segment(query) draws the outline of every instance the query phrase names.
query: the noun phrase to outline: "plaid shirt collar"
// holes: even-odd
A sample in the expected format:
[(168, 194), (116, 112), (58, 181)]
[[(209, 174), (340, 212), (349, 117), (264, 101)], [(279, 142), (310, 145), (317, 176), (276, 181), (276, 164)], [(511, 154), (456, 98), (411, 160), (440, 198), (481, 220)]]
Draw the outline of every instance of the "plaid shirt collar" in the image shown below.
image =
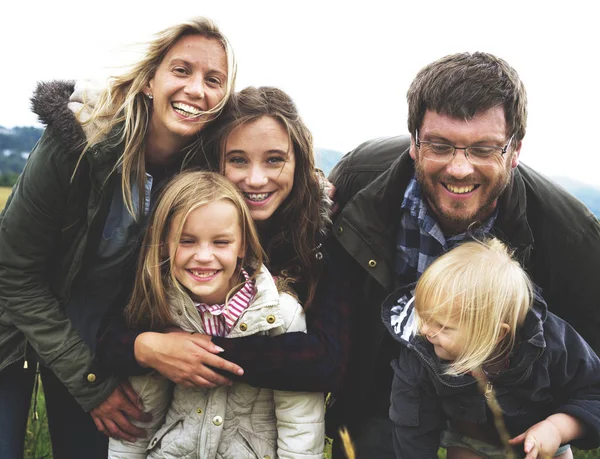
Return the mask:
[[(468, 232), (461, 233), (450, 237), (446, 239), (433, 214), (423, 198), (421, 187), (417, 181), (415, 176), (413, 175), (406, 189), (401, 207), (403, 210), (408, 211), (411, 216), (416, 219), (420, 227), (424, 231), (428, 233), (437, 240), (444, 246), (453, 241), (462, 241), (466, 239), (469, 234)], [(488, 234), (491, 230), (497, 217), (498, 210), (497, 206), (492, 215), (481, 224), (473, 234)]]
[(250, 279), (246, 271), (242, 268), (241, 272), (245, 280), (245, 284), (229, 299), (228, 303), (220, 305), (210, 305), (203, 303), (195, 303), (195, 306), (201, 316), (205, 331), (209, 334), (215, 336), (226, 336), (231, 330), (239, 318), (252, 302), (256, 294), (256, 289), (254, 281)]
[(497, 207), (492, 215), (481, 224), (476, 230), (462, 233), (446, 238), (429, 207), (423, 197), (421, 186), (413, 175), (405, 191), (404, 198), (401, 205), (402, 215), (397, 237), (396, 270), (404, 281), (411, 282), (417, 280), (427, 267), (439, 256), (466, 239), (473, 237), (480, 238), (491, 232), (497, 216)]

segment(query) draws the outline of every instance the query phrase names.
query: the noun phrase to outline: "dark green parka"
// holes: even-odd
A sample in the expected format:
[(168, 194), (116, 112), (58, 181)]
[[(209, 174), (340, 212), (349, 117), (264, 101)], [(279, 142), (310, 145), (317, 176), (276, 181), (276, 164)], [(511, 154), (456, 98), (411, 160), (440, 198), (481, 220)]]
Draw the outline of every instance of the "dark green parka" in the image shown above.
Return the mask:
[(88, 240), (95, 223), (106, 217), (101, 209), (107, 209), (116, 183), (113, 170), (122, 149), (108, 138), (88, 150), (72, 178), (86, 139), (83, 129), (67, 105), (75, 87), (72, 83), (55, 82), (39, 85), (33, 100), (33, 108), (47, 128), (30, 155), (27, 163), (0, 217), (0, 371), (9, 365), (23, 359), (28, 341), (38, 355), (52, 370), (86, 411), (95, 407), (109, 395), (119, 382), (114, 376), (98, 377), (94, 369), (92, 350), (86, 344), (65, 313), (64, 306), (69, 300), (74, 280), (82, 268)]

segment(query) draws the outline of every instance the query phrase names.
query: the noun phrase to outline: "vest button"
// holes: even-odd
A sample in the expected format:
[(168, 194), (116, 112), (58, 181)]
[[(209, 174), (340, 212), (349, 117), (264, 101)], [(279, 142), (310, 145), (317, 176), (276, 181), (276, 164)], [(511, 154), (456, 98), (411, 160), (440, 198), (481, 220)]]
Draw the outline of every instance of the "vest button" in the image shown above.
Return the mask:
[(377, 263), (375, 260), (369, 260), (368, 265), (368, 266), (372, 268), (376, 267)]
[(87, 376), (87, 381), (90, 383), (94, 383), (96, 380), (97, 379), (95, 374), (93, 373), (89, 373)]
[(202, 414), (203, 412), (204, 411), (200, 408), (199, 408), (195, 411), (197, 411), (197, 414)]
[(343, 227), (339, 226), (337, 230), (338, 234), (342, 234), (343, 232)]
[(241, 331), (247, 331), (248, 327), (246, 323), (241, 323), (239, 327)]
[(213, 423), (215, 426), (219, 426), (222, 425), (223, 421), (223, 419), (222, 417), (217, 415), (213, 419)]
[(274, 323), (276, 319), (275, 320), (275, 316), (271, 315), (267, 316), (266, 320), (269, 324), (273, 324)]

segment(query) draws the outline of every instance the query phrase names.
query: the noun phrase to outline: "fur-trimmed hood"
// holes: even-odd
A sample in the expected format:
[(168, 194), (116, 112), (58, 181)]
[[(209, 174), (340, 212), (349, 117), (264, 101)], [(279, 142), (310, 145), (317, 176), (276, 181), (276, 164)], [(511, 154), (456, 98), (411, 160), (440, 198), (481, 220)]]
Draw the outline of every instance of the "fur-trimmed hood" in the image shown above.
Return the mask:
[(32, 111), (37, 115), (40, 122), (45, 125), (49, 131), (67, 145), (78, 151), (93, 134), (103, 127), (99, 123), (83, 124), (88, 120), (97, 100), (104, 89), (105, 85), (89, 80), (84, 80), (76, 82), (71, 80), (57, 80), (48, 82), (39, 82), (31, 99)]
[(319, 183), (321, 187), (321, 198), (319, 204), (319, 209), (320, 223), (319, 228), (318, 243), (323, 242), (327, 236), (332, 225), (332, 217), (334, 202), (329, 196), (329, 192), (332, 186), (327, 180), (326, 178), (319, 179)]

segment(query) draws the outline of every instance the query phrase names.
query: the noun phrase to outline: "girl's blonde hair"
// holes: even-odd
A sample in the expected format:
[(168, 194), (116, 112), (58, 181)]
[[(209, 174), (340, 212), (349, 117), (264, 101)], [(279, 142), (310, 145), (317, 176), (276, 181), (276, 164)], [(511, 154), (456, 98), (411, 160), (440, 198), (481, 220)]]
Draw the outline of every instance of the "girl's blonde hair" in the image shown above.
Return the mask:
[[(533, 286), (528, 276), (503, 243), (497, 239), (493, 238), (488, 240), (467, 242), (442, 255), (427, 268), (417, 283), (415, 294), (415, 306), (419, 330), (423, 324), (433, 320), (443, 325), (450, 319), (455, 320), (462, 339), (461, 352), (447, 368), (446, 373), (454, 376), (474, 371), (482, 366), (498, 362), (508, 354), (513, 348), (517, 331), (522, 325), (533, 300)], [(503, 324), (508, 324), (510, 329), (504, 337)]]
[[(229, 42), (213, 21), (203, 17), (197, 17), (165, 29), (155, 35), (155, 39), (147, 43), (145, 56), (123, 75), (111, 78), (108, 88), (103, 92), (91, 111), (90, 118), (82, 123), (104, 126), (89, 138), (79, 161), (81, 161), (87, 149), (110, 135), (115, 135), (114, 142), (124, 144), (124, 149), (114, 169), (122, 166), (122, 191), (126, 208), (136, 219), (144, 207), (145, 162), (144, 157), (146, 135), (152, 108), (151, 102), (143, 92), (167, 53), (184, 36), (197, 35), (217, 41), (221, 44), (227, 58), (227, 78), (224, 98), (213, 108), (205, 113), (213, 118), (220, 113), (234, 89), (236, 73), (236, 65), (233, 51)], [(188, 159), (200, 146), (200, 136), (185, 149), (183, 165)], [(137, 213), (133, 204), (132, 179), (139, 190)], [(112, 131), (122, 124), (122, 128), (116, 133)]]
[[(144, 327), (158, 331), (171, 323), (171, 316), (168, 300), (168, 293), (173, 288), (183, 289), (177, 281), (173, 273), (173, 260), (169, 255), (168, 241), (179, 241), (186, 219), (192, 211), (211, 202), (222, 200), (232, 203), (236, 207), (242, 238), (242, 246), (245, 250), (245, 254), (239, 266), (259, 268), (263, 260), (263, 254), (258, 235), (251, 214), (238, 190), (225, 178), (213, 172), (193, 171), (180, 173), (171, 180), (161, 194), (153, 212), (141, 248), (135, 282), (131, 299), (125, 311), (128, 325), (134, 328)], [(255, 278), (256, 272), (251, 272), (251, 277)], [(173, 222), (178, 222), (177, 226), (173, 228)], [(230, 294), (238, 288), (241, 284), (234, 288)]]

